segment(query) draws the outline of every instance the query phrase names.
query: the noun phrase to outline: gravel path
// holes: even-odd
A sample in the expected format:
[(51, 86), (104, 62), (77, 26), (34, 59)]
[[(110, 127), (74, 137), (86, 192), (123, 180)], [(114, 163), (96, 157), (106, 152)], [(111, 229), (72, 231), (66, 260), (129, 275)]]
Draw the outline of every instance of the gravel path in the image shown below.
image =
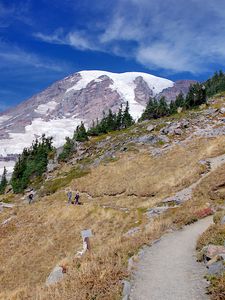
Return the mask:
[(195, 247), (198, 236), (205, 231), (212, 222), (212, 217), (208, 217), (188, 226), (181, 230), (166, 234), (160, 241), (145, 249), (137, 266), (137, 270), (134, 274), (131, 291), (130, 300), (198, 300), (209, 299), (205, 292), (207, 284), (203, 277), (206, 272), (205, 267), (196, 261), (195, 254)]

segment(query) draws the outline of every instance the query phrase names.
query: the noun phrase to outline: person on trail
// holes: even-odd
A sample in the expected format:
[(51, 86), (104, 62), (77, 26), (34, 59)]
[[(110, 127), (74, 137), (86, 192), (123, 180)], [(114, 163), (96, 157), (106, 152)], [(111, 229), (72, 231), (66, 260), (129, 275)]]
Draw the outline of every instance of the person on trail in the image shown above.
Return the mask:
[(33, 199), (34, 195), (33, 192), (32, 194), (31, 192), (28, 196), (29, 203), (30, 205)]
[(72, 202), (72, 191), (70, 190), (67, 192), (68, 204), (71, 204)]
[(80, 196), (78, 192), (77, 192), (75, 196), (75, 203), (73, 204), (77, 205), (81, 204), (79, 201)]

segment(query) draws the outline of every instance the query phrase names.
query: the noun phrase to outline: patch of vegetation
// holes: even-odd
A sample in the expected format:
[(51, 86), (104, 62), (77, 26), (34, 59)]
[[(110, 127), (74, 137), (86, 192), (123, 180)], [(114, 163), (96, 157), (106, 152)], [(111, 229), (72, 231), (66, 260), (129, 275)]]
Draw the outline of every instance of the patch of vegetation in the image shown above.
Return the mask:
[(41, 195), (39, 196), (50, 195), (54, 193), (61, 188), (65, 187), (66, 186), (74, 179), (82, 177), (88, 174), (90, 171), (86, 169), (82, 169), (78, 167), (77, 167), (73, 169), (65, 175), (65, 177), (58, 178), (53, 180), (46, 181), (43, 187), (40, 192)]
[(5, 167), (4, 168), (3, 173), (1, 178), (0, 185), (0, 195), (5, 193), (5, 189), (6, 189), (8, 181), (7, 183), (7, 181), (6, 174), (7, 176), (7, 171)]
[(198, 249), (196, 250), (200, 250), (205, 246), (211, 244), (220, 245), (224, 245), (225, 235), (225, 225), (223, 224), (214, 224), (216, 225), (211, 225), (201, 236), (198, 240), (196, 248)]
[(30, 148), (25, 148), (19, 158), (15, 165), (11, 180), (11, 184), (15, 193), (20, 193), (24, 191), (35, 177), (41, 176), (47, 170), (48, 158), (49, 155), (54, 149), (52, 145), (52, 138), (46, 138), (44, 134), (40, 140), (36, 139)]
[(209, 297), (213, 300), (221, 300), (225, 299), (225, 273), (224, 273), (220, 276), (207, 276), (207, 280), (209, 280), (211, 284), (210, 285), (208, 288), (208, 291), (211, 297)]
[(66, 141), (63, 147), (63, 151), (60, 154), (58, 158), (58, 161), (61, 162), (61, 161), (66, 162), (71, 158), (76, 149), (76, 142), (83, 142), (88, 141), (88, 136), (83, 122), (81, 122), (81, 125), (77, 126), (77, 127), (74, 133), (73, 138), (65, 137)]

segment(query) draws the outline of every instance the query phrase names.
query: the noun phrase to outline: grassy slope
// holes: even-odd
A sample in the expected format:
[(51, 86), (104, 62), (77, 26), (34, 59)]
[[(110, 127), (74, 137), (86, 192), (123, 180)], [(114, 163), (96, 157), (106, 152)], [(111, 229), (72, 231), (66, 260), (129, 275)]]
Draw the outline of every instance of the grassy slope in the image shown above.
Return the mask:
[[(153, 157), (144, 145), (135, 146), (125, 153), (118, 152), (116, 161), (102, 163), (96, 167), (91, 167), (88, 173), (76, 174), (67, 180), (72, 167), (70, 163), (55, 172), (55, 176), (62, 177), (66, 185), (81, 192), (81, 200), (85, 202), (83, 206), (66, 206), (66, 198), (64, 184), (59, 184), (59, 189), (54, 193), (48, 196), (44, 196), (37, 202), (29, 206), (18, 200), (20, 206), (15, 208), (13, 212), (6, 210), (0, 215), (0, 223), (14, 213), (14, 217), (8, 225), (0, 227), (0, 299), (106, 299), (119, 299), (121, 292), (121, 280), (128, 275), (127, 270), (127, 260), (144, 244), (156, 239), (172, 226), (180, 225), (191, 222), (194, 213), (210, 204), (214, 205), (221, 200), (210, 195), (219, 183), (224, 181), (225, 170), (221, 167), (203, 180), (195, 190), (193, 198), (179, 208), (171, 208), (164, 216), (160, 217), (149, 223), (144, 213), (146, 209), (152, 207), (166, 197), (196, 181), (200, 177), (203, 170), (199, 160), (224, 153), (225, 136), (211, 139), (197, 138), (184, 147), (178, 146), (159, 157)], [(68, 267), (68, 273), (62, 282), (51, 288), (44, 287), (44, 283), (49, 273), (58, 262)], [(75, 259), (74, 255), (82, 246), (80, 231), (85, 228), (91, 228), (95, 236), (91, 239), (92, 251), (81, 259)], [(130, 237), (124, 237), (124, 233), (135, 226), (140, 226), (142, 230), (138, 235)], [(116, 143), (127, 135), (133, 135), (131, 131), (111, 135)], [(146, 130), (141, 125), (136, 130), (136, 135)], [(92, 140), (93, 144), (105, 139), (105, 137)], [(128, 213), (120, 208), (130, 209)]]

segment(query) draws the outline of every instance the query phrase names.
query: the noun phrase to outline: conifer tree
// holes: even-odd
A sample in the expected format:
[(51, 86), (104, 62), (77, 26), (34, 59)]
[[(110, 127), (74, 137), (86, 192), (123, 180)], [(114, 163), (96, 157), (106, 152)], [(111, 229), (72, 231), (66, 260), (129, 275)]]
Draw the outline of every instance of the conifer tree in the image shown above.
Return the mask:
[(86, 129), (83, 122), (82, 121), (80, 126), (77, 126), (76, 130), (74, 134), (74, 139), (79, 142), (83, 142), (88, 140), (88, 137)]
[(66, 139), (66, 143), (64, 144), (62, 154), (61, 152), (58, 158), (59, 161), (67, 161), (71, 156), (75, 149), (75, 143), (74, 139), (72, 139), (68, 137), (64, 138)]
[(6, 187), (8, 182), (7, 181), (6, 174), (7, 176), (7, 171), (5, 167), (4, 168), (3, 173), (1, 178), (0, 187), (0, 194), (4, 194), (5, 192)]
[(119, 130), (122, 128), (122, 115), (123, 117), (122, 109), (122, 105), (121, 105), (117, 114), (116, 115), (116, 129)]
[(122, 116), (122, 126), (123, 128), (127, 128), (133, 125), (134, 123), (134, 121), (132, 117), (129, 112), (129, 104), (127, 100), (126, 105), (126, 106)]

